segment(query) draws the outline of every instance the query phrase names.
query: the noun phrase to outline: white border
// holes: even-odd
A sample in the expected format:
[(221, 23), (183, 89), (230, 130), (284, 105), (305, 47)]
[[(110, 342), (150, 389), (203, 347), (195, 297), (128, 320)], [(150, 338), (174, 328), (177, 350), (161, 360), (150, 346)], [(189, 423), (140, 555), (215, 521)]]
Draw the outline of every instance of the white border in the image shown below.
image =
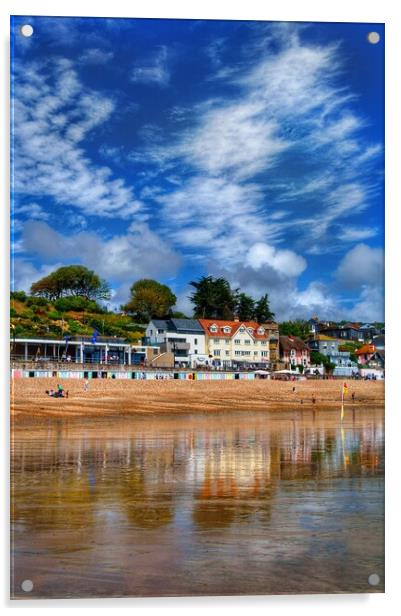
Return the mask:
[[(192, 614), (229, 608), (233, 615), (242, 613), (245, 608), (257, 613), (304, 614), (337, 614), (341, 612), (377, 616), (378, 611), (386, 613), (396, 606), (398, 597), (400, 540), (398, 503), (400, 462), (397, 456), (399, 447), (401, 410), (396, 403), (400, 396), (395, 370), (401, 366), (395, 351), (401, 348), (400, 331), (399, 271), (400, 215), (400, 162), (396, 155), (398, 145), (401, 141), (400, 120), (401, 103), (400, 90), (400, 67), (401, 57), (399, 12), (395, 0), (383, 0), (356, 2), (349, 0), (283, 0), (276, 2), (254, 0), (233, 4), (233, 0), (203, 0), (199, 4), (183, 0), (149, 0), (145, 2), (114, 0), (109, 3), (85, 0), (21, 0), (17, 1), (3, 0), (0, 4), (0, 35), (1, 39), (3, 78), (0, 134), (5, 136), (1, 144), (0, 184), (3, 188), (3, 205), (0, 216), (3, 252), (0, 261), (3, 271), (0, 277), (3, 323), (1, 363), (1, 383), (6, 393), (8, 389), (7, 375), (8, 335), (7, 305), (8, 289), (8, 220), (9, 186), (8, 163), (9, 89), (8, 85), (9, 63), (9, 14), (34, 15), (194, 18), (201, 19), (252, 19), (286, 21), (325, 21), (386, 23), (386, 327), (387, 333), (386, 408), (386, 593), (382, 595), (355, 595), (207, 598), (193, 599), (120, 599), (8, 602), (8, 511), (4, 516), (1, 536), (3, 547), (1, 579), (4, 583), (3, 603), (9, 609), (20, 611), (28, 607), (35, 611), (45, 608), (61, 608), (92, 611), (102, 609), (128, 608), (146, 612), (161, 609), (168, 614), (190, 609)], [(2, 452), (7, 452), (7, 405), (2, 405), (4, 437)], [(2, 502), (6, 502), (9, 486), (6, 466), (2, 496)]]

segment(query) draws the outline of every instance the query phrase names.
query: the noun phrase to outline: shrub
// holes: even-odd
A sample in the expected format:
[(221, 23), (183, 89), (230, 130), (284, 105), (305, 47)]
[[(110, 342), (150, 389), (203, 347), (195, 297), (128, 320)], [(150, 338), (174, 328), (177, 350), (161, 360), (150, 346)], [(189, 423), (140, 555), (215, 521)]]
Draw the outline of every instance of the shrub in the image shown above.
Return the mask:
[(63, 297), (55, 301), (54, 304), (55, 308), (60, 312), (74, 311), (81, 312), (85, 311), (88, 312), (93, 312), (100, 313), (104, 311), (96, 302), (92, 300), (88, 300), (81, 296), (70, 296), (68, 297)]
[(35, 297), (31, 296), (26, 298), (26, 305), (31, 307), (35, 306), (36, 307), (46, 307), (49, 303), (47, 299), (42, 297)]
[(13, 308), (10, 308), (10, 318), (17, 317), (18, 315), (17, 311)]
[(10, 293), (10, 298), (13, 299), (17, 300), (21, 302), (25, 302), (27, 298), (27, 296), (25, 292), (23, 291), (14, 291)]
[(58, 320), (62, 318), (62, 314), (57, 311), (50, 311), (47, 315), (49, 319), (54, 320)]

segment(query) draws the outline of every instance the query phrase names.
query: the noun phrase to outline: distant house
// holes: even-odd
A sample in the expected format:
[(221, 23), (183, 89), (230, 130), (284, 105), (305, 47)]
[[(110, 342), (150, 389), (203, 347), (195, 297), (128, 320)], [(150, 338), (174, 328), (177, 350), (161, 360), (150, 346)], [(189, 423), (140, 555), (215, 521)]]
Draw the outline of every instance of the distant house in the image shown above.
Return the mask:
[(153, 319), (148, 325), (145, 332), (145, 343), (151, 345), (156, 344), (160, 347), (161, 352), (173, 353), (175, 365), (192, 366), (196, 357), (203, 361), (205, 360), (205, 337), (204, 332), (199, 322), (194, 319), (180, 319), (172, 318), (163, 320), (157, 319)]
[(269, 359), (271, 363), (275, 363), (279, 361), (279, 328), (278, 323), (273, 321), (269, 321), (262, 324), (268, 337), (269, 343)]
[(363, 365), (367, 364), (367, 363), (375, 353), (376, 349), (375, 345), (371, 344), (364, 344), (361, 348), (356, 351), (355, 352), (356, 355), (358, 359), (358, 363), (362, 364)]
[(324, 334), (320, 334), (311, 339), (306, 342), (311, 351), (316, 351), (326, 356), (331, 363), (335, 365), (333, 373), (335, 375), (352, 375), (352, 373), (357, 371), (357, 364), (351, 360), (349, 351), (340, 350), (341, 345), (344, 344), (344, 340), (337, 339)]
[(367, 368), (369, 368), (379, 370), (384, 370), (385, 366), (385, 351), (383, 350), (377, 350), (370, 358), (366, 363)]
[(320, 330), (320, 333), (337, 339), (346, 340), (357, 341), (364, 342), (363, 332), (360, 331), (358, 324), (352, 323), (348, 323), (341, 326), (330, 326)]
[(285, 363), (289, 367), (299, 365), (306, 367), (309, 367), (310, 363), (310, 349), (299, 337), (291, 336), (283, 336), (279, 335), (279, 340), (280, 360)]
[(385, 348), (385, 335), (383, 334), (376, 336), (372, 339), (372, 344), (375, 346), (376, 350), (384, 350)]
[(378, 335), (381, 333), (379, 329), (372, 324), (370, 323), (365, 323), (360, 326), (359, 330), (362, 335), (365, 342), (371, 343), (373, 339), (373, 337)]

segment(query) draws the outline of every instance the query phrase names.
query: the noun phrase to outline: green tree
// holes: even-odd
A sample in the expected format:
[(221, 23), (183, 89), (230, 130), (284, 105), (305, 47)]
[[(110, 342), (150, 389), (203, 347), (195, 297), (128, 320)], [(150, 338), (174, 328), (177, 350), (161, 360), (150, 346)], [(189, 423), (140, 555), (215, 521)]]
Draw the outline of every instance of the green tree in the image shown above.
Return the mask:
[(131, 296), (127, 304), (121, 307), (135, 318), (138, 323), (146, 323), (153, 318), (164, 318), (170, 316), (172, 307), (175, 305), (177, 298), (168, 286), (151, 279), (140, 279), (132, 285), (130, 290)]
[(279, 327), (280, 335), (293, 336), (298, 337), (302, 339), (306, 339), (310, 334), (308, 322), (299, 319), (294, 321), (288, 321), (280, 323)]
[(255, 308), (255, 318), (258, 323), (263, 323), (274, 320), (275, 315), (270, 309), (268, 294), (264, 294), (256, 303)]
[(70, 265), (61, 267), (47, 276), (34, 283), (31, 287), (31, 294), (44, 297), (50, 300), (54, 300), (66, 296), (81, 296), (88, 300), (106, 300), (110, 298), (110, 290), (109, 285), (94, 272), (81, 265)]
[(355, 355), (356, 350), (357, 350), (363, 346), (363, 343), (349, 341), (344, 343), (339, 346), (339, 351), (343, 351), (350, 352), (350, 357), (351, 361), (358, 363), (358, 358), (356, 354)]
[(330, 372), (335, 369), (335, 364), (331, 362), (327, 356), (317, 351), (311, 351), (310, 356), (310, 360), (312, 365), (318, 365), (322, 364), (326, 370), (326, 371)]
[(237, 296), (237, 300), (236, 313), (238, 317), (241, 321), (250, 321), (255, 319), (255, 302), (253, 298), (249, 296), (244, 293), (239, 293)]
[(237, 304), (238, 290), (232, 290), (228, 281), (223, 278), (215, 278), (211, 276), (202, 276), (199, 280), (190, 282), (190, 284), (195, 290), (190, 297), (190, 299), (194, 306), (194, 318), (211, 318), (232, 320), (234, 316)]

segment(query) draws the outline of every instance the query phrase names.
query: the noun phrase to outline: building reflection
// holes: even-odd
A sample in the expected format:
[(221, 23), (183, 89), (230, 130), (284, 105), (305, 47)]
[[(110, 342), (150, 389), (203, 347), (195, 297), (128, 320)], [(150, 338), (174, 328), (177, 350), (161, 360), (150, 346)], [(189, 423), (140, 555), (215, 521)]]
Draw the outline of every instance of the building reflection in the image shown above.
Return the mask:
[(374, 415), (360, 411), (342, 427), (337, 417), (330, 420), (307, 413), (291, 418), (229, 418), (225, 426), (223, 420), (184, 420), (151, 424), (132, 420), (106, 425), (94, 422), (83, 427), (62, 421), (50, 422), (25, 438), (23, 428), (17, 430), (13, 448), (13, 521), (27, 530), (50, 529), (75, 529), (89, 536), (95, 526), (102, 524), (106, 533), (108, 525), (118, 524), (150, 531), (180, 524), (180, 513), (184, 502), (191, 523), (198, 529), (225, 528), (250, 522), (256, 517), (268, 524), (278, 490), (301, 490), (313, 484), (315, 490), (326, 489), (328, 483), (340, 479), (352, 479), (383, 474), (383, 422), (381, 413)]

